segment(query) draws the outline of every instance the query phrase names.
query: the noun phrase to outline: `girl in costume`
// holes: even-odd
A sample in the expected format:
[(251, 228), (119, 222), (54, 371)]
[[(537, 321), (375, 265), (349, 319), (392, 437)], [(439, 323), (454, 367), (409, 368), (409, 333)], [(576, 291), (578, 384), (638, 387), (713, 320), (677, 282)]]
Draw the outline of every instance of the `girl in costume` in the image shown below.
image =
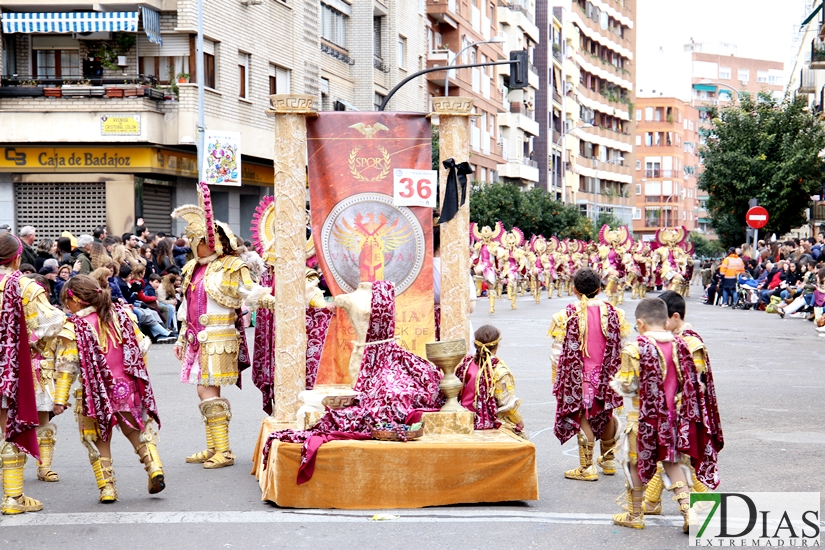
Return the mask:
[(33, 358), (33, 348), (39, 354), (50, 348), (50, 339), (58, 333), (65, 319), (63, 313), (51, 306), (46, 291), (32, 279), (22, 277), (19, 271), (22, 242), (11, 233), (0, 235), (0, 461), (2, 465), (3, 497), (0, 507), (1, 513), (9, 515), (42, 510), (42, 503), (23, 494), (23, 471), (28, 455), (44, 459), (38, 471), (48, 473), (53, 446), (53, 428), (50, 437), (43, 428), (49, 427), (47, 412), (40, 410), (51, 404), (48, 392), (51, 382), (47, 365), (37, 364)]
[(551, 356), (554, 393), (558, 403), (554, 428), (554, 433), (563, 445), (575, 435), (578, 441), (580, 466), (564, 473), (565, 477), (572, 480), (597, 481), (598, 473), (593, 460), (595, 440), (599, 438), (601, 455), (596, 461), (606, 475), (614, 475), (616, 469), (614, 459), (615, 448), (618, 437), (612, 411), (622, 406), (622, 398), (607, 385), (619, 368), (622, 341), (629, 333), (630, 327), (625, 320), (623, 312), (610, 304), (596, 298), (601, 289), (600, 275), (590, 268), (580, 268), (573, 277), (574, 292), (578, 300), (553, 316), (549, 333), (555, 340)]
[(521, 414), (518, 410), (521, 401), (516, 397), (514, 378), (509, 368), (496, 355), (501, 337), (500, 331), (492, 325), (484, 325), (475, 332), (476, 355), (467, 355), (456, 370), (456, 374), (462, 381), (463, 387), (459, 397), (462, 406), (475, 413), (474, 430), (497, 429), (502, 425), (518, 434), (523, 433), (524, 425)]
[(145, 356), (152, 342), (140, 333), (136, 320), (124, 305), (112, 302), (108, 286), (101, 288), (97, 281), (87, 276), (78, 275), (65, 283), (62, 292), (62, 302), (73, 315), (66, 323), (55, 344), (55, 362), (57, 378), (54, 412), (57, 416), (66, 410), (71, 384), (79, 373), (81, 386), (75, 393), (77, 399), (75, 413), (83, 444), (87, 447), (100, 494), (100, 501), (106, 504), (118, 500), (110, 445), (113, 428), (117, 425), (133, 446), (148, 475), (149, 494), (156, 494), (165, 488), (164, 474), (156, 445), (152, 420), (160, 426), (156, 403), (146, 367)]

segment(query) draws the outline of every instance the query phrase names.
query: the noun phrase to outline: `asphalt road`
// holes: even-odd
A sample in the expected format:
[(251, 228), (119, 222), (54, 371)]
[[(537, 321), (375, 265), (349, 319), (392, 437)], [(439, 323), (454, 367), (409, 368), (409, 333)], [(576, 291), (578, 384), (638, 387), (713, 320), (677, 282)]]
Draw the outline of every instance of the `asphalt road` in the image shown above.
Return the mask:
[[(554, 409), (546, 333), (552, 315), (571, 300), (544, 298), (540, 306), (525, 296), (514, 312), (503, 299), (494, 315), (487, 315), (487, 299), (480, 299), (473, 321), (475, 327), (491, 322), (504, 332), (499, 354), (514, 371), (526, 426), (537, 446), (540, 501), (497, 505), (440, 507), (418, 510), (370, 511), (288, 510), (263, 502), (251, 470), (251, 455), (262, 414), (259, 394), (246, 374), (245, 389), (229, 388), (225, 395), (232, 401), (231, 443), (238, 458), (234, 467), (210, 471), (183, 462), (186, 455), (204, 448), (203, 432), (194, 387), (179, 383), (179, 367), (169, 346), (154, 346), (149, 353), (150, 371), (163, 423), (159, 448), (167, 476), (167, 490), (153, 497), (147, 494), (145, 473), (126, 439), (116, 432), (113, 449), (120, 503), (100, 505), (93, 475), (71, 414), (59, 416), (55, 470), (62, 476), (59, 483), (38, 482), (32, 462), (26, 469), (26, 493), (44, 502), (43, 512), (0, 518), (0, 548), (133, 548), (150, 545), (157, 548), (416, 548), (684, 548), (689, 540), (675, 527), (681, 523), (675, 504), (666, 499), (664, 518), (650, 518), (644, 531), (616, 528), (608, 518), (620, 509), (613, 501), (624, 490), (621, 474), (590, 483), (565, 480), (562, 473), (578, 463), (574, 440), (561, 447), (552, 432)], [(710, 350), (727, 444), (720, 456), (721, 491), (825, 491), (825, 412), (824, 339), (818, 338), (811, 323), (758, 312), (721, 309), (703, 305), (690, 298), (686, 318), (704, 336)], [(377, 512), (394, 514), (400, 518), (379, 522), (369, 520)], [(627, 301), (623, 307), (632, 322), (636, 301)]]

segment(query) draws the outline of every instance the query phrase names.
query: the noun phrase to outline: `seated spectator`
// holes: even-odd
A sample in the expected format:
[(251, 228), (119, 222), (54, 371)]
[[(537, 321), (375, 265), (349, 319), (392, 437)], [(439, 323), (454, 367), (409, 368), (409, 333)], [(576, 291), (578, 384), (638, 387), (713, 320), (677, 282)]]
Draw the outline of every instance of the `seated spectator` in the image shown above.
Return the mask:
[(143, 301), (145, 300), (140, 296), (144, 296), (150, 303), (154, 303), (158, 309), (163, 315), (166, 321), (166, 328), (177, 333), (176, 326), (176, 309), (174, 305), (160, 301), (157, 292), (161, 286), (162, 278), (157, 274), (150, 275), (148, 284), (144, 287), (143, 294), (138, 297)]
[(33, 265), (28, 263), (24, 263), (20, 265), (19, 270), (20, 271), (22, 275), (26, 276), (27, 275), (35, 275), (36, 273), (35, 269)]
[(182, 269), (188, 261), (187, 257), (193, 253), (186, 239), (182, 238), (175, 241), (173, 248), (173, 253), (176, 265)]
[(129, 280), (131, 279), (132, 270), (128, 263), (126, 263), (120, 266), (117, 277), (115, 281), (119, 288), (121, 296), (130, 304), (134, 303), (134, 299), (131, 292)]

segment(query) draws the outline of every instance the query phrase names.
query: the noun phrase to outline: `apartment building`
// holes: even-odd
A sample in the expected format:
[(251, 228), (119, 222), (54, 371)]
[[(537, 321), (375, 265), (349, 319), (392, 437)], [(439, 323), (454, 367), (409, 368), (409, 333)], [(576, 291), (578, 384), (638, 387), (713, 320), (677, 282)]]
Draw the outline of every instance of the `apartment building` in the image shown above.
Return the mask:
[(646, 241), (653, 240), (657, 229), (666, 227), (683, 226), (692, 231), (697, 229), (699, 224), (697, 190), (697, 180), (699, 136), (699, 111), (688, 103), (674, 97), (637, 97), (635, 149), (635, 174), (633, 220), (633, 235)]
[[(427, 0), (427, 10), (430, 26), (428, 33), (429, 44), (428, 67), (466, 64), (505, 60), (502, 41), (498, 40), (498, 2), (486, 0)], [(496, 67), (482, 67), (478, 68), (434, 72), (427, 75), (429, 97), (449, 96), (474, 97), (475, 112), (478, 116), (471, 119), (471, 164), (474, 169), (473, 178), (483, 182), (499, 181), (498, 166), (504, 162), (504, 151), (499, 139), (499, 127), (498, 120), (505, 112), (504, 102), (505, 92), (498, 83)]]
[(564, 55), (565, 44), (563, 23), (565, 10), (563, 7), (551, 7), (546, 3), (540, 3), (537, 7), (536, 21), (540, 31), (540, 38), (536, 54), (536, 63), (539, 73), (539, 82), (548, 82), (549, 86), (540, 86), (536, 93), (536, 119), (540, 121), (548, 120), (547, 129), (534, 139), (534, 150), (539, 172), (539, 186), (552, 194), (557, 200), (561, 200), (564, 190), (564, 168), (561, 138), (564, 126), (564, 100), (565, 96)]
[(630, 192), (633, 181), (634, 151), (635, 65), (635, 0), (573, 0), (565, 15), (563, 72), (565, 100), (563, 106), (565, 119), (563, 129), (564, 135), (565, 189), (562, 197), (565, 202), (577, 204), (583, 213), (596, 222), (600, 213), (610, 213), (628, 224), (632, 222), (633, 202)]
[[(141, 216), (152, 231), (182, 232), (168, 215), (175, 206), (196, 201), (197, 160), (195, 145), (198, 115), (195, 58), (204, 56), (205, 124), (207, 130), (241, 133), (242, 170), (237, 186), (212, 188), (216, 217), (227, 221), (240, 236), (248, 237), (251, 218), (261, 196), (270, 193), (273, 182), (274, 121), (265, 115), (271, 93), (301, 93), (316, 96), (319, 110), (374, 110), (394, 84), (425, 65), (427, 15), (423, 2), (376, 0), (368, 4), (338, 0), (269, 0), (262, 2), (203, 2), (204, 49), (196, 52), (197, 0), (114, 0), (108, 2), (41, 0), (0, 0), (3, 33), (0, 45), (0, 133), (0, 222), (14, 226), (35, 225), (40, 235), (54, 237), (66, 229), (78, 235), (104, 223), (112, 234), (130, 230)], [(390, 110), (427, 111), (426, 81), (405, 86), (390, 102)]]

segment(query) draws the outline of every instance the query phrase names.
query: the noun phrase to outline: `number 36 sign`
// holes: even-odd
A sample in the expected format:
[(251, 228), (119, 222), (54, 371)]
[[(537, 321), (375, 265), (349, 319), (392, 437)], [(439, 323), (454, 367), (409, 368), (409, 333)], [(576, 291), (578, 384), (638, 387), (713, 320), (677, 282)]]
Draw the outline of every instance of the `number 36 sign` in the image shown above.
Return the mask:
[(436, 192), (435, 188), (436, 184), (437, 172), (433, 170), (394, 169), (394, 205), (399, 206), (420, 206), (432, 208), (436, 208)]

